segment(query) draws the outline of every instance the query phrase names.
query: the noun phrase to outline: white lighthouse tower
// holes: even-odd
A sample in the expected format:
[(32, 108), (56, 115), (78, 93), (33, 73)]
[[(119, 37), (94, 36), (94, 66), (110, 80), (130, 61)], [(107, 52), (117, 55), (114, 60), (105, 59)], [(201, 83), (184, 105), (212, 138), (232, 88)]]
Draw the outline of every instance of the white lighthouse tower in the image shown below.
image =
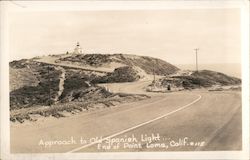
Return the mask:
[(79, 42), (77, 42), (77, 44), (75, 48), (73, 53), (76, 54), (82, 54), (83, 52), (81, 47), (80, 46)]

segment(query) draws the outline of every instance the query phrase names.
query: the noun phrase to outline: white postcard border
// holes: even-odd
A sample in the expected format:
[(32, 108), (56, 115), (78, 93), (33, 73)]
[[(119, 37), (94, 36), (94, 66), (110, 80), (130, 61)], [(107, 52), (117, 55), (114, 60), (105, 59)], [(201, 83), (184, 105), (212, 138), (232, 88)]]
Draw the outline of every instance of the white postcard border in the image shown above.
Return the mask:
[[(249, 8), (249, 1), (245, 0), (219, 1), (214, 0), (196, 1), (186, 1), (182, 0), (182, 1), (106, 1), (96, 1), (92, 2), (88, 1), (51, 1), (53, 2), (45, 1), (36, 2), (26, 1), (1, 1), (1, 28), (0, 32), (1, 38), (0, 48), (1, 58), (0, 56), (1, 64), (1, 132), (1, 158), (6, 159), (83, 159), (174, 159), (247, 159), (249, 156), (249, 83)], [(241, 8), (241, 27), (242, 67), (242, 111), (243, 147), (243, 151), (236, 151), (194, 152), (157, 152), (113, 153), (69, 153), (61, 154), (57, 153), (49, 154), (10, 154), (10, 133), (9, 110), (9, 84), (9, 65), (8, 50), (9, 46), (8, 31), (8, 13), (13, 12), (49, 11), (96, 10), (122, 10), (145, 9), (189, 9), (191, 8)]]

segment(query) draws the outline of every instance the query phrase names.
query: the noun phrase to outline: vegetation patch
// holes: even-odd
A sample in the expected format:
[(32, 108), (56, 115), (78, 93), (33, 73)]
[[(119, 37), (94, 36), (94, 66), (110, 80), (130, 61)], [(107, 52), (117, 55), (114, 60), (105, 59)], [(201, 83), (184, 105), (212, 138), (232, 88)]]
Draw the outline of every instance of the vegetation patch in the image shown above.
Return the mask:
[[(15, 109), (30, 107), (36, 105), (47, 105), (52, 104), (54, 103), (52, 99), (56, 96), (58, 90), (59, 90), (58, 86), (59, 82), (59, 77), (61, 73), (60, 71), (56, 70), (54, 66), (41, 64), (41, 63), (28, 62), (25, 66), (26, 70), (28, 66), (33, 69), (28, 70), (33, 74), (26, 76), (31, 77), (36, 80), (36, 85), (33, 85), (33, 83), (23, 83), (23, 86), (22, 86), (18, 88), (14, 88), (15, 84), (11, 80), (10, 86), (15, 89), (10, 91), (10, 110)], [(21, 64), (20, 64), (16, 62), (16, 67), (12, 65), (10, 65), (14, 68), (19, 68)], [(11, 74), (13, 74), (12, 69), (10, 73)]]
[(45, 117), (47, 117), (52, 116), (56, 118), (65, 117), (64, 111), (65, 112), (67, 112), (71, 114), (75, 114), (79, 112), (86, 111), (95, 110), (98, 105), (98, 104), (102, 104), (107, 108), (115, 106), (116, 104), (123, 103), (127, 103), (141, 100), (145, 99), (150, 98), (149, 96), (140, 94), (138, 95), (129, 94), (121, 93), (117, 93), (113, 94), (109, 94), (106, 98), (98, 99), (87, 99), (83, 101), (76, 100), (65, 103), (61, 103), (55, 104), (49, 107), (38, 106), (31, 109), (27, 108), (19, 110), (14, 111), (16, 112), (11, 113), (10, 120), (10, 121), (14, 122), (18, 122), (22, 123), (26, 120), (31, 121), (36, 121), (37, 119), (32, 118), (31, 114), (32, 115), (39, 115)]
[(140, 79), (140, 77), (137, 73), (133, 68), (133, 67), (128, 66), (124, 66), (122, 67), (116, 68), (113, 73), (108, 73), (108, 74), (102, 77), (97, 78), (93, 80), (92, 79), (92, 83), (111, 83), (128, 82), (133, 82)]
[(193, 72), (193, 73), (189, 75), (183, 74), (185, 75), (179, 75), (169, 76), (161, 79), (154, 83), (150, 84), (149, 88), (154, 86), (159, 87), (168, 88), (168, 90), (171, 90), (171, 88), (176, 90), (185, 89), (186, 89), (207, 88), (215, 86), (222, 86), (237, 85), (241, 84), (241, 80), (238, 78), (233, 77), (226, 75), (222, 73), (206, 70), (202, 70), (198, 72)]

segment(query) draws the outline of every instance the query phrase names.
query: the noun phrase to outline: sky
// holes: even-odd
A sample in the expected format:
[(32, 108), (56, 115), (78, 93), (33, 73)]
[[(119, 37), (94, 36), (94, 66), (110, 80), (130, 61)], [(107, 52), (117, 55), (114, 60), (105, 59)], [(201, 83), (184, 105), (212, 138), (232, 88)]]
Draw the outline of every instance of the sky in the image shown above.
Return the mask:
[(9, 19), (10, 29), (9, 27), (10, 61), (37, 56), (52, 54), (59, 54), (73, 51), (77, 41), (79, 41), (84, 53), (114, 53), (135, 54), (160, 58), (173, 64), (191, 64), (195, 63), (195, 53), (194, 48), (199, 48), (198, 57), (198, 62), (203, 64), (210, 63), (241, 63), (240, 48), (240, 9), (173, 9), (171, 10), (127, 10), (101, 11), (74, 11), (18, 12), (14, 12), (9, 15)]

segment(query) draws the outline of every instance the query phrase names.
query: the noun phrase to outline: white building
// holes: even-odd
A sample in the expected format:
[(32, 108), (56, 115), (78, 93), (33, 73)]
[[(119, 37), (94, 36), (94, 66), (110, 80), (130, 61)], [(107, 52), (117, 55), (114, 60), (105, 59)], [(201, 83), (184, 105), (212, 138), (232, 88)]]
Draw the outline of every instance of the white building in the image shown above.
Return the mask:
[(74, 50), (73, 54), (82, 54), (83, 52), (81, 47), (80, 46), (79, 42), (77, 42), (77, 44)]

